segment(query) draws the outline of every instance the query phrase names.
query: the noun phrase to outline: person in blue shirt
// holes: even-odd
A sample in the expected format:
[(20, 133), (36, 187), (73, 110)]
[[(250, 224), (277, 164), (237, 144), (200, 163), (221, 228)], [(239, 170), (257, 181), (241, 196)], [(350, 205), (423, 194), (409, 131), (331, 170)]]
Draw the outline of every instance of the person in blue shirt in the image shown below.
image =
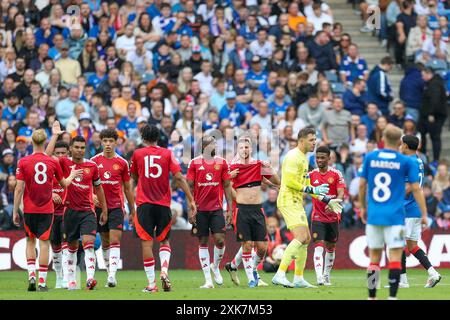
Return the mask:
[(247, 125), (251, 118), (251, 115), (245, 107), (245, 106), (241, 104), (236, 102), (236, 93), (233, 91), (226, 91), (226, 97), (227, 103), (221, 109), (219, 113), (219, 119), (220, 123), (223, 119), (228, 119), (230, 122), (232, 127), (238, 126), (246, 130)]
[(137, 108), (135, 104), (133, 103), (129, 103), (127, 107), (127, 116), (122, 117), (117, 125), (117, 129), (125, 132), (127, 137), (130, 138), (134, 133), (138, 131), (137, 122)]
[(249, 72), (247, 73), (246, 78), (249, 84), (252, 88), (258, 88), (259, 86), (267, 81), (268, 76), (267, 72), (263, 70), (262, 64), (261, 57), (255, 55), (252, 58), (251, 68)]
[(393, 94), (389, 79), (388, 78), (388, 74), (392, 69), (394, 62), (389, 56), (385, 56), (387, 57), (382, 58), (380, 64), (375, 66), (371, 71), (368, 78), (367, 83), (368, 102), (375, 103), (383, 114), (383, 115), (389, 116), (389, 104), (393, 99)]
[(54, 27), (52, 27), (50, 23), (48, 18), (43, 18), (40, 23), (40, 27), (36, 29), (35, 34), (36, 43), (34, 44), (38, 47), (43, 43), (44, 43), (48, 44), (50, 48), (54, 45), (53, 41), (53, 37), (60, 32)]
[(104, 81), (108, 78), (107, 71), (107, 66), (105, 61), (100, 59), (98, 60), (97, 60), (95, 64), (95, 68), (96, 72), (94, 74), (90, 75), (87, 81), (88, 84), (93, 86), (95, 90), (96, 88), (97, 90), (98, 85)]
[(191, 28), (188, 24), (187, 22), (186, 13), (182, 11), (181, 11), (177, 13), (177, 18), (175, 24), (167, 31), (176, 31), (177, 34), (181, 36), (182, 35), (187, 35), (192, 38), (193, 36), (193, 32)]
[(242, 25), (239, 32), (239, 35), (243, 36), (247, 42), (248, 43), (253, 42), (251, 41), (257, 40), (258, 27), (257, 24), (257, 17), (253, 15), (251, 15), (247, 18), (247, 22)]
[(377, 119), (380, 115), (377, 105), (373, 103), (369, 103), (367, 106), (367, 113), (362, 116), (361, 117), (361, 123), (363, 123), (367, 128), (367, 137), (369, 138), (372, 134), (375, 128)]
[(342, 60), (340, 65), (339, 70), (341, 81), (345, 84), (351, 85), (356, 79), (367, 79), (368, 73), (368, 69), (367, 62), (363, 58), (359, 57), (358, 48), (356, 44), (351, 44), (348, 48), (348, 54), (344, 56)]
[(96, 39), (102, 30), (108, 31), (109, 35), (110, 35), (110, 39), (115, 39), (116, 33), (114, 28), (110, 26), (109, 25), (109, 21), (107, 16), (103, 15), (99, 17), (98, 24), (97, 24), (92, 27), (89, 31), (88, 33), (88, 37)]
[(20, 122), (24, 119), (25, 119), (27, 112), (26, 108), (20, 105), (19, 100), (17, 93), (13, 91), (10, 95), (8, 99), (8, 103), (7, 105), (3, 110), (1, 118), (3, 120), (7, 120), (9, 126), (13, 126), (16, 123)]
[(267, 81), (263, 82), (258, 88), (259, 91), (261, 91), (265, 99), (267, 99), (275, 92), (275, 88), (278, 83), (278, 74), (274, 71), (272, 71), (268, 74)]
[[(441, 280), (441, 276), (433, 267), (425, 253), (418, 245), (418, 242), (421, 238), (422, 229), (421, 220), (421, 211), (411, 192), (407, 188), (407, 195), (404, 204), (406, 213), (405, 218), (405, 231), (406, 247), (409, 252), (413, 254), (421, 264), (428, 271), (428, 279), (425, 288), (432, 288)], [(419, 138), (413, 135), (404, 135), (401, 140), (400, 151), (405, 155), (412, 159), (415, 166), (418, 167), (419, 175), (419, 184), (422, 189), (425, 176), (423, 162), (417, 154), (419, 148), (420, 142)], [(402, 261), (402, 273), (400, 277), (400, 287), (407, 288), (409, 286), (406, 274), (406, 254), (403, 250)], [(404, 182), (409, 182), (407, 178)]]
[(366, 82), (362, 79), (355, 79), (353, 82), (353, 87), (345, 91), (343, 95), (344, 108), (349, 111), (350, 111), (352, 115), (355, 114), (360, 116), (364, 116), (365, 109), (367, 102), (367, 98), (365, 90)]
[(366, 225), (366, 238), (369, 249), (370, 263), (368, 270), (368, 283), (369, 299), (376, 300), (376, 290), (379, 276), (382, 253), (385, 243), (389, 250), (389, 298), (395, 301), (400, 281), (402, 252), (405, 244), (405, 213), (404, 200), (406, 196), (405, 179), (408, 179), (410, 189), (421, 211), (421, 225), (427, 225), (427, 211), (424, 197), (419, 184), (419, 169), (412, 159), (400, 153), (398, 149), (402, 135), (402, 130), (389, 123), (383, 134), (384, 149), (377, 150), (367, 154), (364, 160), (360, 179), (359, 200), (361, 208), (361, 219)]

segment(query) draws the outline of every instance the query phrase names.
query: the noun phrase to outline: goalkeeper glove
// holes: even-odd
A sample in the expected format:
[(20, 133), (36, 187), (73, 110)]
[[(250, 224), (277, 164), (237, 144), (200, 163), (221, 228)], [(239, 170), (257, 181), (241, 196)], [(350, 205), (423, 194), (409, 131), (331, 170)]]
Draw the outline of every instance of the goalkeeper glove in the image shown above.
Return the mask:
[(327, 208), (328, 206), (330, 210), (339, 215), (340, 214), (342, 213), (343, 208), (341, 204), (342, 200), (340, 199), (330, 199), (327, 205)]
[(327, 184), (323, 184), (316, 187), (310, 186), (308, 186), (304, 188), (304, 192), (307, 193), (317, 195), (321, 194), (322, 195), (327, 194), (329, 191), (329, 185)]

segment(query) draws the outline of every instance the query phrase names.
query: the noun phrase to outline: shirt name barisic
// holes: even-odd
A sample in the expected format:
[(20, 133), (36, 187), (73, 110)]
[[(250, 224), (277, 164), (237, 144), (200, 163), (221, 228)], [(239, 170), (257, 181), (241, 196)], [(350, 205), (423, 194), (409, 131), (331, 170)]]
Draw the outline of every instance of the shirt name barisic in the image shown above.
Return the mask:
[(208, 317), (211, 307), (190, 307), (184, 304), (183, 305), (182, 307), (177, 307), (176, 315), (203, 315), (205, 318)]

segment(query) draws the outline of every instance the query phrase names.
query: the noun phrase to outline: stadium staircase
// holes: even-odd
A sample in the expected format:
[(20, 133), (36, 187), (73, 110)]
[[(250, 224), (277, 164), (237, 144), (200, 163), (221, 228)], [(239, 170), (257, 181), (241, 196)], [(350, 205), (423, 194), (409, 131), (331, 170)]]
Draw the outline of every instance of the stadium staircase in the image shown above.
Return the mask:
[[(360, 54), (367, 62), (370, 70), (381, 60), (381, 58), (387, 55), (386, 49), (381, 47), (377, 37), (374, 36), (370, 33), (362, 33), (358, 30), (362, 27), (362, 21), (360, 17), (355, 14), (351, 4), (349, 4), (344, 0), (326, 0), (333, 12), (335, 22), (340, 22), (343, 26), (343, 30), (351, 36), (353, 42), (358, 45)], [(441, 158), (445, 158), (450, 162), (450, 113), (446, 124), (444, 127), (442, 134), (442, 147)], [(403, 72), (397, 68), (395, 66), (390, 74), (391, 85), (393, 86), (395, 100), (399, 97), (399, 88), (400, 82), (403, 77)], [(427, 148), (429, 157), (431, 154), (431, 142), (428, 136)]]

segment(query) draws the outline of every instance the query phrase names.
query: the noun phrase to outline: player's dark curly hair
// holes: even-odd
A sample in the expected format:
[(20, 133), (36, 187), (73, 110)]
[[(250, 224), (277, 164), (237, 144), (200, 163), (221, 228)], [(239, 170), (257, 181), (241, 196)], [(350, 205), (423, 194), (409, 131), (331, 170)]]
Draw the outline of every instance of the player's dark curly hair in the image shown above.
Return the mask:
[(84, 137), (82, 136), (78, 136), (74, 137), (71, 141), (71, 145), (70, 143), (71, 147), (75, 142), (82, 142), (86, 144), (86, 141)]
[(57, 141), (55, 145), (55, 149), (60, 148), (66, 148), (64, 149), (69, 150), (69, 145), (65, 142), (61, 140), (59, 141)]
[(152, 125), (145, 125), (141, 130), (141, 135), (143, 140), (152, 143), (154, 143), (158, 141), (160, 136), (160, 132), (158, 128), (156, 126)]
[(406, 144), (410, 150), (417, 151), (419, 147), (420, 142), (419, 138), (413, 135), (404, 135), (402, 138), (402, 142)]
[(118, 139), (118, 134), (116, 130), (114, 129), (105, 129), (100, 132), (100, 139), (103, 140), (105, 138), (113, 138), (116, 142)]
[(321, 146), (316, 149), (316, 154), (319, 153), (324, 153), (328, 155), (329, 157), (330, 155), (330, 149), (326, 146)]

